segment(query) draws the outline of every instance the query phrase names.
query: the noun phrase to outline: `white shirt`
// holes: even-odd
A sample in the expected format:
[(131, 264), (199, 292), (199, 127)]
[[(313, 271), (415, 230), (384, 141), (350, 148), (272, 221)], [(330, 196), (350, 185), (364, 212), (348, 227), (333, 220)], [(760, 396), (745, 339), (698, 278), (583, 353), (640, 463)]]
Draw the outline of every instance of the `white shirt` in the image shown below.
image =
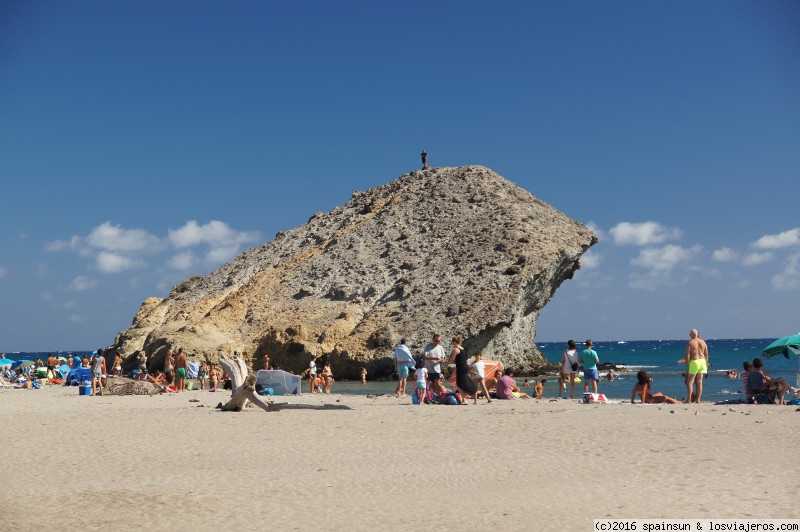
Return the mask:
[(309, 362), (310, 374), (316, 375), (315, 374), (317, 373), (317, 369), (316, 362), (313, 360)]
[(485, 376), (485, 363), (482, 361), (475, 361), (472, 365), (472, 369), (476, 374), (477, 372), (477, 377), (481, 378), (482, 380)]
[(425, 360), (425, 366), (429, 374), (430, 373), (436, 373), (441, 374), (441, 362), (445, 357), (444, 349), (441, 344), (434, 347), (432, 343), (427, 345), (424, 351), (425, 356), (433, 357), (437, 360)]
[(415, 374), (417, 382), (425, 383), (427, 379), (428, 370), (424, 367), (422, 367), (422, 368), (418, 368), (415, 370)]

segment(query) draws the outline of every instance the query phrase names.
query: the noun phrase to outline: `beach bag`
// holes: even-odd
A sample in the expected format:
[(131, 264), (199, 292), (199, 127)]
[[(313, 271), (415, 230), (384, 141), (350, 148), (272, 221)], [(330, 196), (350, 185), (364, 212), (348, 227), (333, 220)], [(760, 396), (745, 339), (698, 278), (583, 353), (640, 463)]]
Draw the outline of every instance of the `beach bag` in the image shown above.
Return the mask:
[(572, 362), (572, 357), (568, 354), (566, 350), (565, 349), (564, 353), (567, 359), (567, 360), (571, 362), (571, 368), (572, 372), (577, 372), (579, 368), (579, 364), (576, 362)]

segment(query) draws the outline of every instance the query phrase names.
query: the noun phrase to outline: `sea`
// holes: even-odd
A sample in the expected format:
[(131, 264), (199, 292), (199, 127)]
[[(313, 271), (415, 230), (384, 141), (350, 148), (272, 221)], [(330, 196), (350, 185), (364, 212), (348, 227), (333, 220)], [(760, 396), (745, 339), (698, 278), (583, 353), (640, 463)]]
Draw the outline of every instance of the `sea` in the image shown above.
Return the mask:
[[(652, 391), (681, 399), (687, 395), (684, 380), (686, 365), (677, 362), (685, 356), (686, 340), (637, 340), (633, 341), (595, 341), (593, 347), (602, 362), (612, 362), (620, 368), (614, 381), (600, 380), (597, 390), (611, 400), (629, 400), (632, 388), (636, 383), (636, 373), (644, 369), (653, 380)], [(764, 361), (764, 370), (774, 378), (782, 377), (793, 386), (800, 384), (800, 368), (797, 356), (787, 359), (782, 354), (767, 360), (761, 353), (775, 338), (755, 339), (707, 339), (710, 366), (708, 376), (704, 379), (703, 402), (714, 402), (736, 401), (743, 397), (742, 379), (725, 378), (729, 369), (741, 373), (743, 362), (759, 357)], [(332, 388), (333, 393), (366, 395), (395, 393), (396, 380), (368, 380), (366, 384), (356, 381), (335, 381)], [(547, 379), (545, 386), (545, 398), (557, 396), (558, 392), (558, 382), (555, 376), (536, 376), (516, 375), (515, 378), (521, 386), (524, 381)], [(549, 361), (559, 363), (566, 343), (538, 342), (537, 346)], [(48, 352), (34, 352), (12, 353), (6, 352), (6, 357), (15, 360), (46, 360)], [(576, 398), (581, 396), (583, 389), (582, 382), (576, 385)], [(59, 351), (52, 354), (65, 357), (76, 352)], [(91, 351), (77, 351), (79, 355), (91, 355)], [(413, 379), (409, 378), (408, 393), (412, 388)], [(532, 394), (532, 388), (520, 388), (525, 392)]]

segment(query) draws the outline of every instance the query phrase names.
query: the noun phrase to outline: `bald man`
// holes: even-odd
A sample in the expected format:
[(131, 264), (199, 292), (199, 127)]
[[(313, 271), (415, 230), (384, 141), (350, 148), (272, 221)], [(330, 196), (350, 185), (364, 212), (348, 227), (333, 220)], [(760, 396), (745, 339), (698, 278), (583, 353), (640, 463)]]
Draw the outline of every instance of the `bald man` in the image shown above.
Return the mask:
[(687, 391), (687, 399), (691, 404), (693, 397), (693, 386), (696, 382), (697, 395), (696, 393), (696, 402), (700, 402), (702, 394), (704, 373), (707, 373), (709, 353), (706, 342), (700, 338), (697, 329), (690, 330), (690, 339), (687, 343), (686, 350), (686, 356), (684, 360), (688, 364), (686, 381)]

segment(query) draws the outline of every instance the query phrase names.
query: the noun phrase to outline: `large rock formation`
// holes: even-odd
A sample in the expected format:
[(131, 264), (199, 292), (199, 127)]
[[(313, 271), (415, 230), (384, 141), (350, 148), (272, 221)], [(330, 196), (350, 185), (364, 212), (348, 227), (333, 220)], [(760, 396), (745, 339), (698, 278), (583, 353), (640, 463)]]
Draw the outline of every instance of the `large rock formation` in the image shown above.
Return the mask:
[(206, 277), (193, 277), (173, 288), (167, 299), (149, 298), (143, 303), (130, 328), (118, 334), (114, 346), (126, 352), (143, 349), (160, 353), (168, 347), (183, 347), (192, 354), (212, 356), (237, 351), (256, 364), (268, 353), (273, 364), (298, 373), (307, 367), (311, 354), (326, 356), (332, 363), (337, 377), (354, 377), (364, 365), (373, 377), (392, 372), (392, 349), (404, 336), (416, 356), (435, 331), (441, 334), (446, 347), (451, 336), (462, 335), (469, 353), (482, 348), (486, 358), (499, 359), (523, 372), (532, 370), (546, 363), (534, 344), (537, 315), (563, 281), (571, 278), (580, 265), (580, 256), (598, 240), (590, 230), (483, 166), (417, 170), (366, 192), (356, 191), (348, 202), (326, 214), (316, 212), (307, 223), (291, 231), (278, 233), (273, 241), (250, 249)]

